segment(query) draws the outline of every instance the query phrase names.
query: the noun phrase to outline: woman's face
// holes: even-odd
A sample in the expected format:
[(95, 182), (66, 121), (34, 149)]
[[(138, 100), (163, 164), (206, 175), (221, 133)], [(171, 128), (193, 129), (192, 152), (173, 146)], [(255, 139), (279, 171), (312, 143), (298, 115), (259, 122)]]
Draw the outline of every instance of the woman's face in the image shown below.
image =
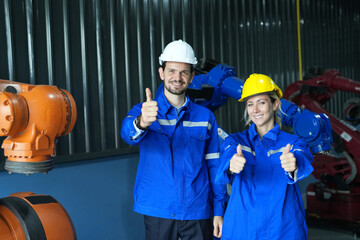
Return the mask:
[(264, 128), (268, 130), (269, 130), (274, 127), (274, 112), (276, 111), (279, 104), (279, 100), (276, 100), (273, 104), (270, 97), (266, 94), (261, 94), (263, 95), (257, 95), (249, 98), (246, 102), (246, 108), (248, 113), (251, 120), (256, 124), (257, 128)]

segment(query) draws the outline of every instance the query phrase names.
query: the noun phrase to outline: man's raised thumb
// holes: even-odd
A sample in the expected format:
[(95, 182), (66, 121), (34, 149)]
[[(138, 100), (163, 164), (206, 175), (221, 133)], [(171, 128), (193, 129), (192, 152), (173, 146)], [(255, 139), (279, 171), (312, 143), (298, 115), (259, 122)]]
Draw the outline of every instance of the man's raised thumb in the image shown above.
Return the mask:
[(148, 102), (152, 101), (152, 97), (151, 90), (148, 88), (145, 89), (146, 93), (146, 101)]

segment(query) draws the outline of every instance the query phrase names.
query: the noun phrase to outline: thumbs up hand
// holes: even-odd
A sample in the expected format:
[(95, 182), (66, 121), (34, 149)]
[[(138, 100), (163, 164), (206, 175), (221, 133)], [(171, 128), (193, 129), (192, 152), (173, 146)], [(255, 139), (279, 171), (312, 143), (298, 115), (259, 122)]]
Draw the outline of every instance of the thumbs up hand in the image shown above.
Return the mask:
[(294, 157), (293, 153), (290, 153), (291, 144), (287, 144), (284, 151), (280, 157), (281, 163), (282, 168), (287, 172), (292, 172), (296, 170), (297, 168), (296, 162), (296, 158)]
[(146, 88), (146, 103), (145, 101), (142, 105), (141, 112), (140, 123), (139, 123), (142, 128), (146, 128), (150, 126), (156, 119), (156, 117), (158, 113), (158, 109), (157, 102), (152, 100), (152, 96), (151, 92), (149, 88)]
[(243, 169), (246, 162), (246, 159), (245, 159), (240, 145), (238, 145), (237, 148), (237, 153), (233, 155), (233, 156), (230, 161), (229, 170), (234, 173), (240, 173)]

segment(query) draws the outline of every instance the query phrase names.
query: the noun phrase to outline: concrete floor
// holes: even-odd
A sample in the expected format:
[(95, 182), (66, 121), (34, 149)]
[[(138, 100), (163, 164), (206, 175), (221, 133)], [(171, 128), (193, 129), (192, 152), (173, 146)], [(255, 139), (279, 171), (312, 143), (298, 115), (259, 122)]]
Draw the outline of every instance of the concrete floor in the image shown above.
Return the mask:
[(309, 227), (308, 230), (308, 240), (347, 240), (360, 239), (360, 235), (356, 236), (353, 232), (344, 230), (333, 230), (322, 228)]

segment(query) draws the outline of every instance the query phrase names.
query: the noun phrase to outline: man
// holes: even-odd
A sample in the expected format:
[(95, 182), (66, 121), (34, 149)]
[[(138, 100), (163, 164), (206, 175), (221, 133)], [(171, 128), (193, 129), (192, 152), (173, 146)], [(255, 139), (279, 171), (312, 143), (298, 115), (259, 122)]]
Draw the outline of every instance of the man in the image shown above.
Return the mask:
[[(160, 66), (158, 70), (161, 80), (164, 81), (164, 86), (154, 102), (150, 89), (146, 89), (146, 102), (135, 105), (128, 113), (122, 123), (121, 135), (125, 142), (132, 145), (139, 144), (140, 157), (134, 192), (134, 211), (144, 215), (146, 239), (176, 240), (180, 237), (183, 240), (212, 239), (212, 235), (221, 237), (222, 225), (226, 196), (226, 186), (214, 184), (219, 162), (219, 147), (217, 135), (217, 124), (213, 113), (209, 110), (192, 102), (184, 93), (194, 77), (194, 67), (197, 61), (191, 46), (184, 41), (178, 40), (168, 44), (159, 58)], [(211, 221), (213, 216), (213, 225)]]

